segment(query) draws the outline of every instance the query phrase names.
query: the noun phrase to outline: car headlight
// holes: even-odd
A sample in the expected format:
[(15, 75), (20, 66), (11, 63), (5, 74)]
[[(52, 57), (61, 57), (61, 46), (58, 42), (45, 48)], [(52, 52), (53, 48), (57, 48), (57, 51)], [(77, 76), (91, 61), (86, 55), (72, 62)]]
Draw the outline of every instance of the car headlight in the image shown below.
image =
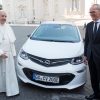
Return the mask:
[(71, 64), (75, 65), (83, 63), (83, 55), (80, 56), (72, 58), (71, 63)]
[(23, 50), (21, 50), (19, 55), (20, 55), (21, 58), (25, 60), (28, 60), (28, 54)]

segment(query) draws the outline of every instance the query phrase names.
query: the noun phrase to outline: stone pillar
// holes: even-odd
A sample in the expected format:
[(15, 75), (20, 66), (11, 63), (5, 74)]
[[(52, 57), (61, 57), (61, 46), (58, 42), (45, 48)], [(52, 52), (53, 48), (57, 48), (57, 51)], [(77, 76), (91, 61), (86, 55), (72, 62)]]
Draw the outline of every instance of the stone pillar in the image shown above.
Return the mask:
[(48, 0), (48, 8), (49, 12), (48, 10), (49, 14), (48, 19), (53, 20), (55, 19), (54, 12), (54, 0)]
[(44, 9), (43, 0), (34, 0), (34, 4), (35, 16), (35, 20), (37, 21), (41, 21), (43, 17), (44, 13), (44, 11), (43, 7)]
[(97, 3), (100, 4), (100, 0), (97, 0)]
[(89, 14), (89, 10), (92, 4), (93, 4), (93, 0), (85, 0), (85, 13), (84, 14), (86, 18), (90, 18)]

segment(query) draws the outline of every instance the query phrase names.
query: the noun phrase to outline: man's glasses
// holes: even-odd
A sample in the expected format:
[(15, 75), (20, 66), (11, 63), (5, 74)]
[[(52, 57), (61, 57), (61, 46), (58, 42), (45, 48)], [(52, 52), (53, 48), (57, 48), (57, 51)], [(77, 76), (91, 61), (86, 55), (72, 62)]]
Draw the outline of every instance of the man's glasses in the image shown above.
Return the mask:
[(91, 11), (89, 12), (90, 14), (95, 13), (95, 11)]

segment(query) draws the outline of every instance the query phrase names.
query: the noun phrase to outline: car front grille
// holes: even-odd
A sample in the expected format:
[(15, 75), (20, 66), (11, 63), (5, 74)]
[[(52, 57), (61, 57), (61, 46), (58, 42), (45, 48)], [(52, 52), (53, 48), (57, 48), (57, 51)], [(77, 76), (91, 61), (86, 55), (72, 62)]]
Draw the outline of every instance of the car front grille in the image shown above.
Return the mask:
[[(24, 67), (23, 71), (28, 79), (37, 83), (44, 85), (51, 86), (56, 86), (54, 85), (58, 86), (61, 85), (65, 85), (72, 81), (74, 79), (75, 75), (70, 73), (45, 73), (36, 71), (31, 69), (25, 68)], [(48, 76), (59, 77), (59, 83), (46, 82), (35, 80), (33, 78), (33, 73), (45, 76)]]
[(71, 62), (71, 58), (66, 58), (62, 59), (64, 58), (60, 59), (48, 59), (36, 56), (29, 54), (28, 55), (29, 59), (34, 62), (41, 65), (48, 67), (57, 66), (63, 65)]

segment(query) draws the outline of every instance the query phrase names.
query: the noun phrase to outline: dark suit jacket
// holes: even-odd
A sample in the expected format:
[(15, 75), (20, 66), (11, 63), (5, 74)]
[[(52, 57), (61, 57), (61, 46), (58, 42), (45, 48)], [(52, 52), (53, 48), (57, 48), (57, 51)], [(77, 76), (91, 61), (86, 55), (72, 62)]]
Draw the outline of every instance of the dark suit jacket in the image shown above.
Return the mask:
[(86, 28), (85, 39), (84, 50), (84, 54), (87, 58), (87, 60), (89, 60), (91, 55), (92, 52), (93, 57), (96, 62), (100, 62), (100, 25), (96, 34), (93, 34), (93, 23), (94, 25), (93, 21), (89, 23), (88, 23)]

